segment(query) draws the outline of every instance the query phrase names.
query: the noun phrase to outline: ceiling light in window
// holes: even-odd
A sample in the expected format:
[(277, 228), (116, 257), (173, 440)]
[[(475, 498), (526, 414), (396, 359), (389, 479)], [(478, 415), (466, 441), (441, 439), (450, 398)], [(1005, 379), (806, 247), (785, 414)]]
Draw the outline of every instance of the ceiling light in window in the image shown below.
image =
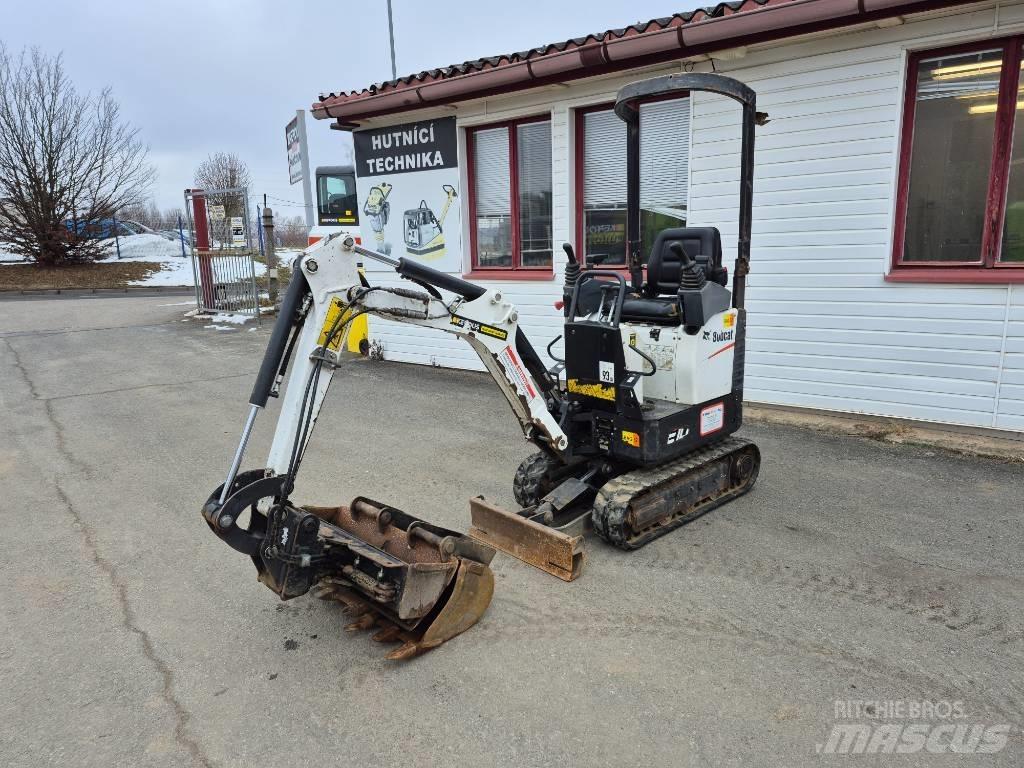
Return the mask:
[(931, 74), (932, 79), (941, 81), (988, 75), (998, 74), (1002, 68), (1000, 62), (987, 62), (969, 65), (961, 65), (950, 67), (945, 67), (934, 70)]
[[(997, 103), (989, 103), (987, 104), (981, 104), (970, 106), (968, 110), (968, 114), (984, 114), (995, 113), (998, 107)], [(1024, 101), (1018, 101), (1015, 108), (1018, 110), (1024, 109)]]

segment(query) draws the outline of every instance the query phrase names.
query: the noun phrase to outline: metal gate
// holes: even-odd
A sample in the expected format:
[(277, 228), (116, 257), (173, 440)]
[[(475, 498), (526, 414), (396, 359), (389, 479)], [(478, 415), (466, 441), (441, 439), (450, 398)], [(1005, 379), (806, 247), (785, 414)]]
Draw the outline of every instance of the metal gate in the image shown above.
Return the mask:
[(185, 191), (185, 205), (189, 220), (189, 236), (197, 306), (201, 312), (224, 313), (252, 315), (260, 321), (260, 291), (257, 279), (257, 259), (259, 251), (249, 208), (247, 187), (207, 190), (190, 189)]

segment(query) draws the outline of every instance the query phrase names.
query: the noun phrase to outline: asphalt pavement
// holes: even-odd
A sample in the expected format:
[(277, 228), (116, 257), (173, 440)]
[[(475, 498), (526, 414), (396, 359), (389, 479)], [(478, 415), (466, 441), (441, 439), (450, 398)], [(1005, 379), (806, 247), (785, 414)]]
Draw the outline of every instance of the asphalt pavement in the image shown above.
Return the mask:
[[(182, 317), (190, 303), (177, 296), (43, 299), (0, 303), (0, 627), (0, 764), (7, 766), (516, 766), (810, 766), (835, 764), (936, 766), (1024, 764), (1024, 585), (1021, 466), (786, 427), (745, 427), (764, 453), (760, 478), (753, 492), (633, 554), (618, 552), (592, 539), (584, 575), (569, 585), (500, 554), (495, 560), (496, 594), (482, 621), (468, 633), (409, 663), (388, 662), (368, 633), (346, 634), (340, 607), (307, 596), (284, 604), (256, 580), (252, 563), (213, 537), (198, 512), (230, 462), (269, 326), (220, 328)], [(292, 498), (314, 504), (344, 503), (363, 493), (450, 528), (468, 527), (468, 497), (479, 494), (510, 507), (512, 471), (530, 451), (498, 390), (481, 374), (358, 360), (338, 370)], [(262, 467), (273, 429), (274, 407), (259, 420), (245, 466)]]

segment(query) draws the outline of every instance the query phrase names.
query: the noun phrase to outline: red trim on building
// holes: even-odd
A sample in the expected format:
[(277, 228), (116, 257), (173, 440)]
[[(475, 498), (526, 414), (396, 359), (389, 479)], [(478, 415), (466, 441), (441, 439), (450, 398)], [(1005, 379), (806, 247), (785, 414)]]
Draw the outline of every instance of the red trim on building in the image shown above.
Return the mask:
[[(890, 272), (885, 279), (891, 282), (956, 283), (1024, 283), (1024, 264), (999, 263), (1009, 174), (1022, 48), (1024, 35), (1005, 38), (982, 40), (949, 47), (913, 52), (908, 59), (902, 121)], [(1002, 63), (984, 220), (980, 251), (975, 261), (903, 260), (908, 212), (910, 176), (917, 98), (918, 68), (922, 60), (1002, 48)]]
[(497, 268), (482, 268), (464, 274), (463, 278), (470, 279), (506, 280), (537, 281), (549, 281), (554, 279), (554, 272), (546, 268), (523, 268), (519, 269)]
[(902, 267), (887, 274), (884, 279), (889, 282), (944, 283), (973, 284), (995, 284), (1024, 283), (1024, 267), (1004, 265), (989, 269), (979, 266), (970, 267)]
[(314, 118), (336, 118), (340, 127), (348, 129), (361, 120), (414, 110), (438, 104), (448, 104), (643, 67), (728, 48), (781, 39), (930, 10), (969, 4), (963, 0), (741, 0), (739, 5), (722, 3), (710, 9), (701, 9), (616, 30), (609, 30), (522, 52), (485, 58), (421, 72), (356, 91), (322, 94), (312, 107)]
[[(466, 127), (466, 150), (469, 224), (470, 231), (471, 271), (467, 274), (477, 278), (549, 280), (553, 274), (553, 265), (539, 266), (521, 266), (521, 246), (519, 188), (517, 127), (521, 125), (544, 122), (551, 124), (551, 113), (481, 125)], [(510, 203), (510, 230), (512, 265), (491, 267), (478, 264), (478, 255), (474, 147), (474, 135), (480, 131), (504, 128), (507, 132), (509, 145)]]

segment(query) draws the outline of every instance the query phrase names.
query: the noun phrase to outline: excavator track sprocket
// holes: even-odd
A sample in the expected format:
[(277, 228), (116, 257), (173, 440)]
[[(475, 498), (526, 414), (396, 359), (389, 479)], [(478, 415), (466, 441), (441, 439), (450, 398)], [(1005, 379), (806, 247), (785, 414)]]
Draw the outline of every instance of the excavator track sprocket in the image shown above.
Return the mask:
[(599, 490), (593, 506), (592, 517), (595, 529), (602, 539), (623, 550), (634, 550), (750, 490), (756, 480), (760, 465), (760, 452), (756, 445), (744, 439), (730, 437), (663, 465), (630, 471), (609, 481)]

